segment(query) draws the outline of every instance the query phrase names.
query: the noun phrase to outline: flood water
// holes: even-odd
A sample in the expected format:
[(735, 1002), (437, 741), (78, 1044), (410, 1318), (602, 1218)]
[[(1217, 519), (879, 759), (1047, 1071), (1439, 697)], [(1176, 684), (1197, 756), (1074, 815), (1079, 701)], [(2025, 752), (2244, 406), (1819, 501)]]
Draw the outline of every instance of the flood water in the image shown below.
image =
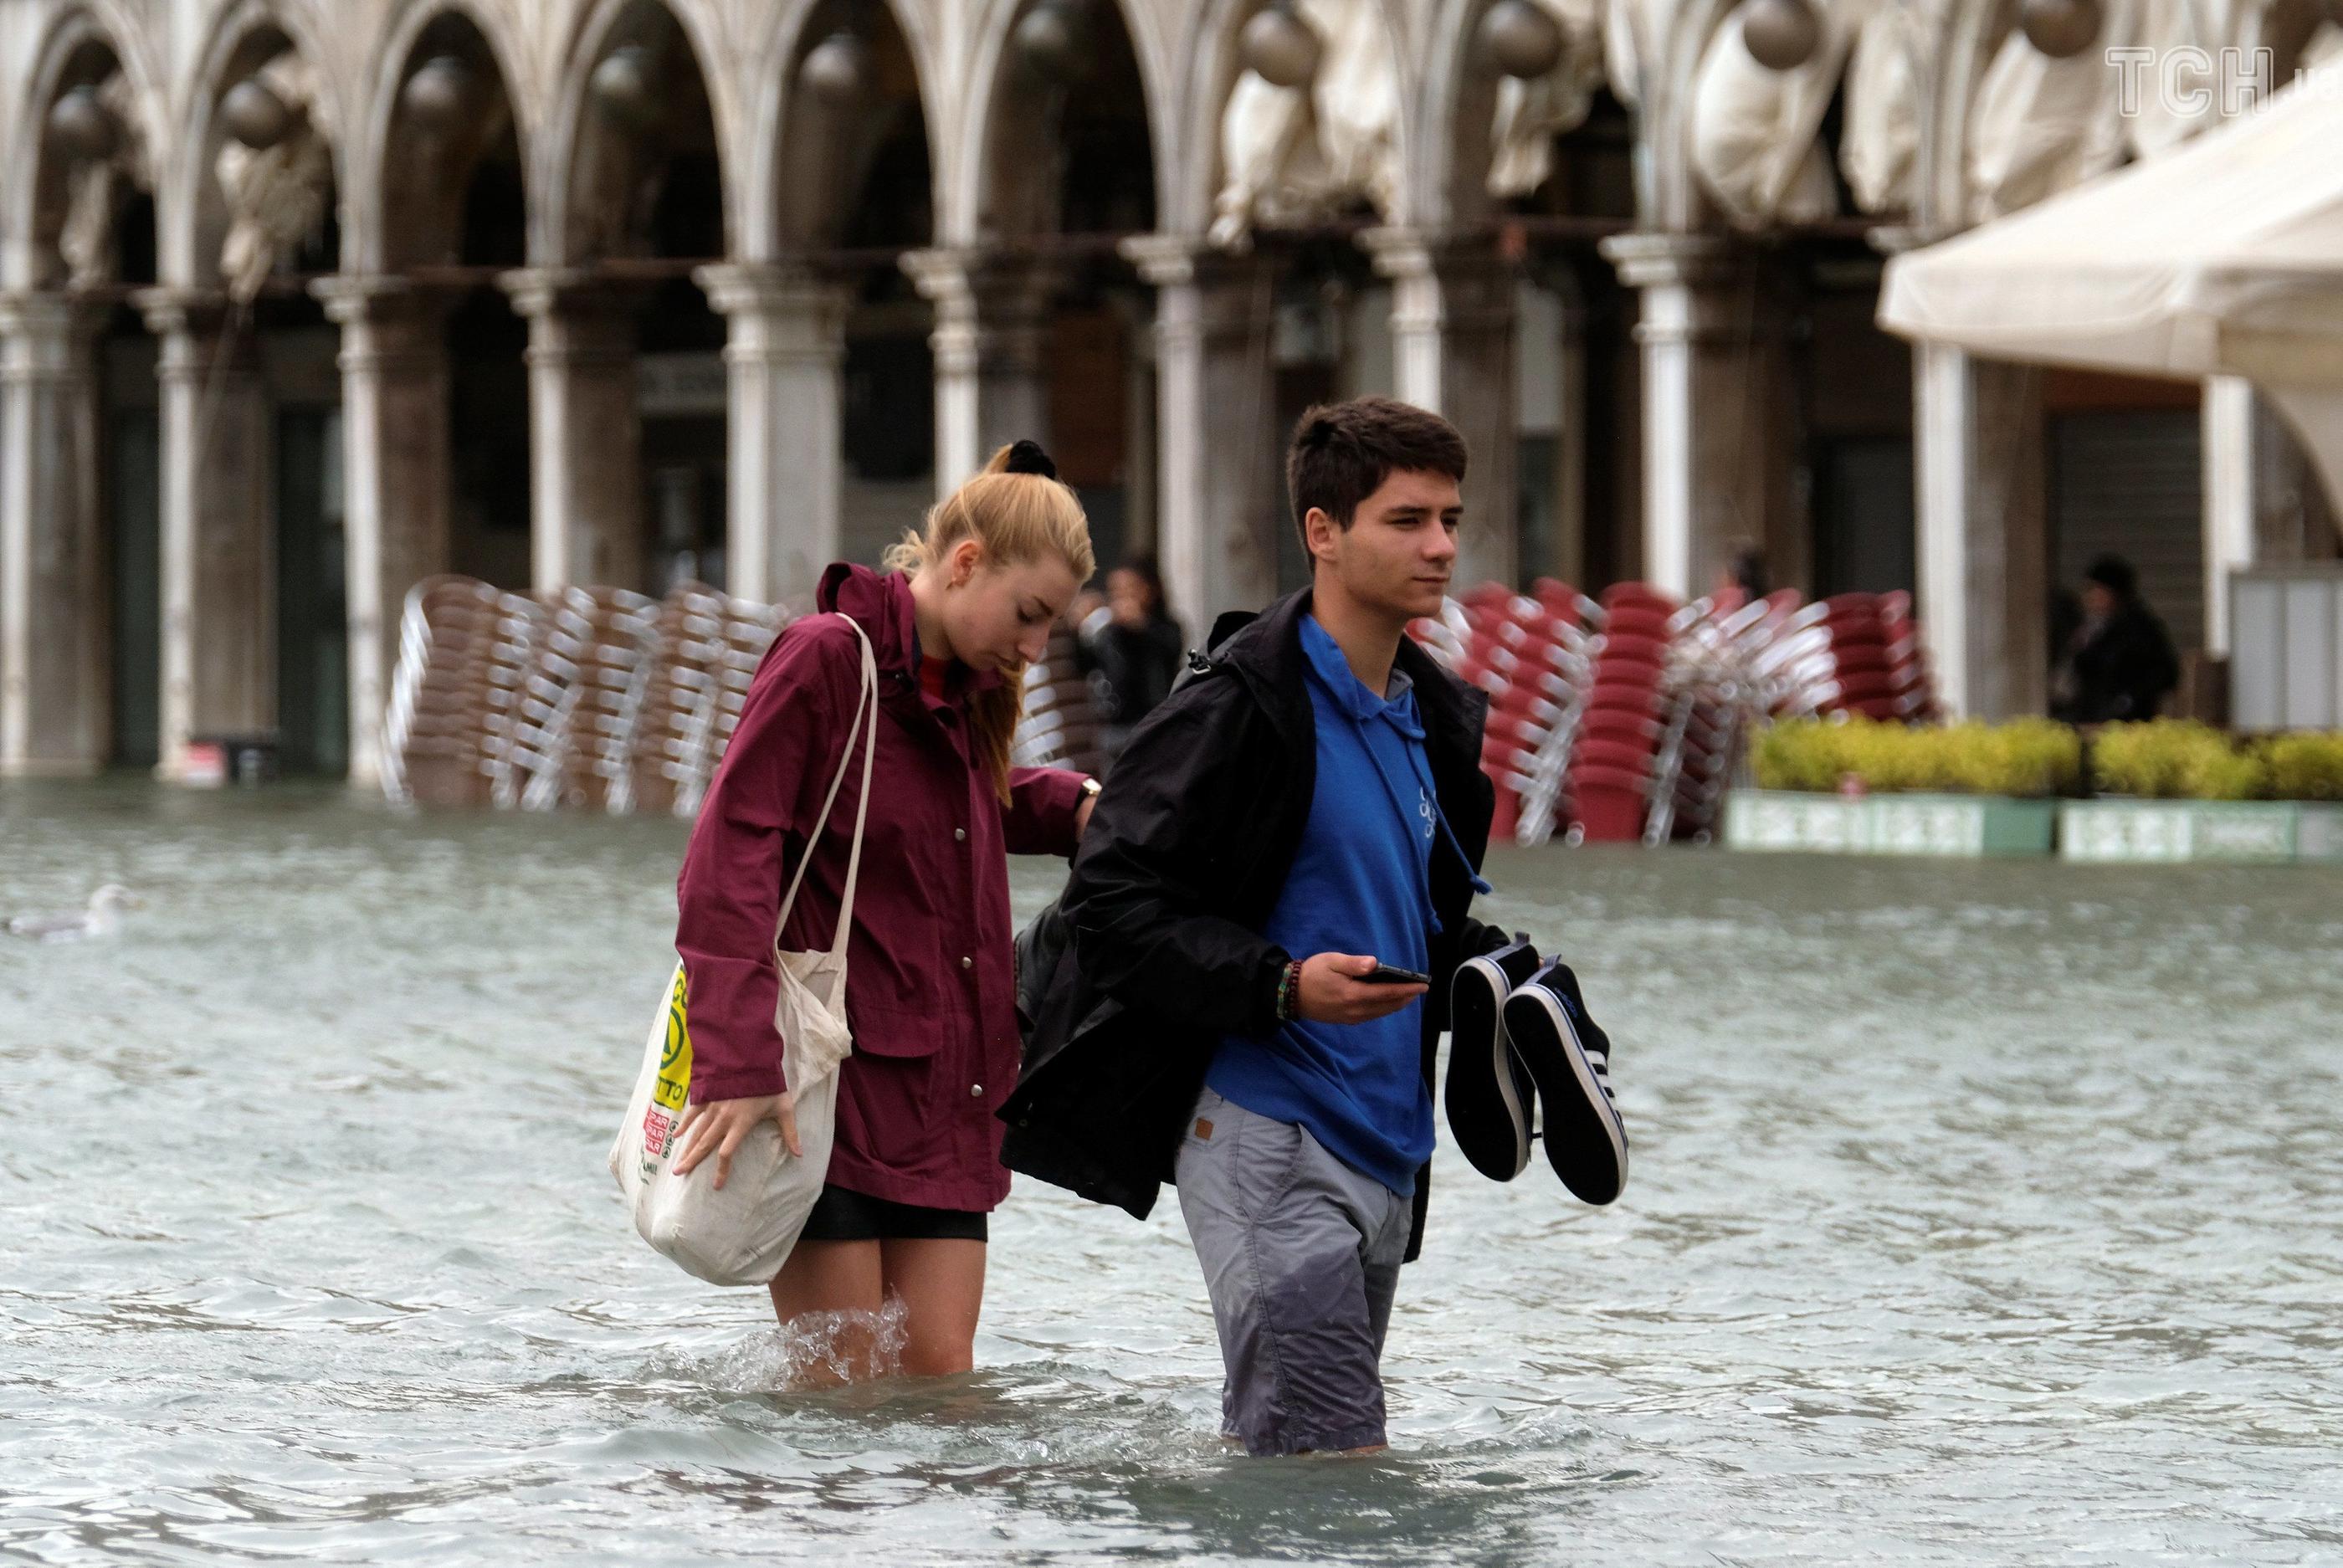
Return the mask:
[[(1542, 1162), (1500, 1187), (1441, 1151), (1426, 1260), (1405, 1271), (1388, 1357), (1394, 1449), (1380, 1459), (1246, 1461), (1221, 1444), (1213, 1326), (1173, 1201), (1143, 1223), (1025, 1182), (999, 1216), (977, 1372), (956, 1380), (799, 1395), (762, 1293), (702, 1287), (635, 1240), (601, 1161), (669, 967), (676, 822), (399, 815), (321, 790), (184, 796), (112, 783), (0, 789), (0, 913), (74, 906), (108, 879), (148, 900), (114, 940), (42, 948), (0, 936), (0, 1560), (66, 1563), (974, 1562), (2278, 1563), (2343, 1561), (2343, 874), (2321, 869), (2089, 869), (1621, 851), (1500, 852), (1483, 907), (1571, 956), (1609, 1030), (1635, 1166), (1615, 1210), (1574, 1204)], [(1020, 863), (1020, 910), (1049, 897), (1062, 868)]]

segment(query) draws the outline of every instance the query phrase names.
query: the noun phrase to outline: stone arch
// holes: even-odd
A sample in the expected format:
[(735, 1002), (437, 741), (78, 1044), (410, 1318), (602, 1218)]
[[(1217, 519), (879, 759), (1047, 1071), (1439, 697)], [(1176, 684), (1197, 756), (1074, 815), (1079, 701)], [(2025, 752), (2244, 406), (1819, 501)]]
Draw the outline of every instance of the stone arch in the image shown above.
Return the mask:
[(1691, 0), (1671, 14), (1659, 47), (1643, 55), (1650, 69), (1642, 108), (1642, 133), (1650, 161), (1644, 224), (1654, 230), (1682, 232), (1704, 228), (1710, 212), (1694, 167), (1691, 150), (1693, 99), (1700, 65), (1712, 37), (1735, 6), (1737, 0)]
[(2270, 49), (2272, 75), (2265, 87), (2273, 92), (2292, 80), (2302, 51), (2324, 18), (2324, 8), (2313, 0), (2266, 0), (2262, 3), (2239, 6), (2232, 15), (2232, 36), (2222, 41), (2240, 47), (2250, 59), (2255, 49)]
[[(815, 210), (835, 203), (809, 202), (791, 189), (811, 152), (795, 87), (800, 64), (841, 8), (836, 0), (794, 0), (781, 11), (767, 47), (760, 55), (759, 79), (765, 84), (749, 163), (752, 168), (745, 206), (750, 219), (743, 245), (752, 259), (768, 260), (814, 242)], [(921, 7), (896, 0), (867, 8), (888, 25), (882, 49), (900, 45), (909, 71), (910, 95), (920, 117), (930, 170), (930, 233), (921, 243), (932, 238), (945, 209), (950, 149), (941, 141), (953, 122), (945, 91), (947, 75), (940, 63), (940, 46)]]
[[(952, 159), (944, 184), (946, 198), (938, 226), (940, 244), (962, 246), (982, 239), (990, 202), (993, 148), (1010, 94), (1011, 53), (1015, 26), (1032, 7), (1035, 0), (1000, 0), (985, 15), (972, 55), (963, 114), (949, 151)], [(1140, 82), (1152, 178), (1159, 211), (1176, 181), (1177, 148), (1166, 131), (1174, 77), (1151, 11), (1125, 0), (1091, 0), (1094, 13), (1111, 18), (1128, 43)]]
[(225, 133), (216, 122), (219, 102), (229, 88), (251, 72), (287, 51), (296, 54), (317, 73), (320, 129), (332, 153), (336, 191), (345, 188), (346, 116), (342, 94), (315, 19), (299, 8), (273, 0), (237, 0), (216, 16), (176, 118), (178, 133), (168, 161), (157, 166), (158, 273), (167, 284), (196, 285), (215, 282), (219, 271), (219, 248), (226, 228), (226, 203), (213, 169)]
[[(1496, 150), (1491, 139), (1502, 81), (1497, 72), (1478, 57), (1478, 32), (1483, 17), (1497, 0), (1441, 0), (1423, 47), (1424, 65), (1412, 107), (1419, 128), (1412, 200), (1423, 226), (1433, 230), (1468, 226), (1492, 213), (1485, 180)], [(1613, 102), (1606, 76), (1598, 106)]]
[(717, 159), (727, 252), (733, 250), (739, 229), (734, 128), (739, 117), (730, 79), (714, 67), (727, 56), (718, 27), (700, 6), (683, 0), (597, 0), (577, 27), (546, 115), (537, 123), (536, 160), (532, 168), (531, 260), (544, 265), (566, 265), (591, 259), (601, 246), (589, 234), (579, 186), (610, 172), (603, 161), (616, 152), (611, 137), (597, 135), (591, 95), (592, 74), (611, 50), (625, 43), (659, 41), (664, 47), (678, 39), (706, 100)]
[(347, 166), (353, 182), (345, 201), (347, 220), (344, 239), (344, 268), (361, 275), (377, 273), (394, 264), (391, 216), (394, 155), (402, 90), (421, 49), (433, 35), (447, 33), (451, 22), (462, 25), (477, 38), (481, 60), (490, 71), (518, 143), (524, 183), (530, 189), (534, 95), (527, 91), (521, 63), (526, 57), (521, 40), (502, 13), (471, 0), (405, 0), (381, 36), (367, 68)]
[[(1180, 131), (1172, 156), (1186, 156), (1171, 182), (1159, 186), (1159, 226), (1168, 232), (1202, 233), (1211, 225), (1221, 175), (1220, 130), (1222, 114), (1242, 69), (1238, 51), (1242, 27), (1268, 0), (1209, 0), (1198, 10), (1180, 57), (1188, 63), (1175, 114), (1160, 122)], [(1404, 6), (1396, 0), (1373, 0), (1401, 65), (1401, 105), (1394, 146), (1399, 169), (1397, 206), (1389, 222), (1403, 226), (1414, 222), (1418, 130), (1414, 93), (1407, 89), (1412, 74), (1406, 68), (1410, 34)]]
[(1967, 226), (1968, 215), (1966, 153), (1970, 116), (1979, 85), (1999, 43), (2015, 23), (2015, 8), (2005, 0), (1988, 0), (1983, 4), (1952, 6), (1944, 15), (1929, 57), (1917, 62), (1927, 94), (1922, 120), (1916, 199), (1912, 220), (1925, 240)]
[(1460, 185), (1473, 166), (1486, 162), (1487, 128), (1493, 103), (1493, 86), (1473, 66), (1473, 42), (1479, 20), (1494, 0), (1441, 0), (1426, 43), (1425, 61), (1416, 117), (1425, 130), (1413, 170), (1417, 179), (1413, 200), (1427, 225), (1444, 227), (1461, 221), (1475, 207)]
[(55, 202), (59, 174), (47, 146), (46, 117), (55, 100), (69, 86), (91, 78), (96, 64), (108, 60), (126, 79), (138, 123), (136, 129), (151, 152), (165, 146), (168, 120), (154, 68), (144, 49), (145, 36), (115, 0), (85, 0), (53, 15), (32, 55), (15, 123), (3, 145), (8, 149), (5, 197), (0, 197), (0, 276), (10, 287), (36, 286), (47, 280), (55, 236), (45, 233), (45, 211)]

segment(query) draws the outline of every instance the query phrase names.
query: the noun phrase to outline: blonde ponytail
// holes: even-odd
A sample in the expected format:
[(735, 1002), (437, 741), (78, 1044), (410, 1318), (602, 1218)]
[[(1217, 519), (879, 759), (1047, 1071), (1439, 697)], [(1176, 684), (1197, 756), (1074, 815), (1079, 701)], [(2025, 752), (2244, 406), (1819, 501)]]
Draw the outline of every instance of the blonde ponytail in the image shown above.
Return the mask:
[[(1096, 564), (1083, 508), (1071, 488), (1047, 473), (1010, 469), (1012, 447), (1003, 446), (982, 469), (930, 508), (923, 529), (910, 531), (884, 553), (883, 569), (913, 574), (941, 559), (963, 539), (976, 538), (991, 566), (1015, 566), (1050, 558), (1064, 563), (1081, 583), (1094, 575)], [(1024, 668), (1003, 668), (1000, 685), (972, 696), (969, 704), (971, 747), (1004, 805), (1009, 799), (1009, 757), (1022, 709)]]

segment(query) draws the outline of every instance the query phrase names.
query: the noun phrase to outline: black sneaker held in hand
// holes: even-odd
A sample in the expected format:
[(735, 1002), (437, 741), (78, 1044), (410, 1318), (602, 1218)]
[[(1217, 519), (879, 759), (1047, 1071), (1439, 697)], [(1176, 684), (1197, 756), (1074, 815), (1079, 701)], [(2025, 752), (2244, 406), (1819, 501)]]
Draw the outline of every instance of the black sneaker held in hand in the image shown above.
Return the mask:
[(1534, 1082), (1508, 1040), (1503, 1014), (1505, 1000), (1539, 968), (1540, 957), (1523, 936), (1503, 948), (1463, 960), (1455, 971), (1451, 992), (1451, 1040), (1444, 1091), (1448, 1122), (1458, 1147), (1477, 1171), (1494, 1181), (1510, 1181), (1526, 1167), (1531, 1152)]
[(1614, 1101), (1608, 1073), (1609, 1039), (1587, 1014), (1576, 977), (1558, 960), (1544, 966), (1511, 994), (1503, 1010), (1506, 1032), (1536, 1083), (1543, 1108), (1543, 1133), (1549, 1160), (1569, 1191), (1592, 1205), (1614, 1202), (1624, 1189), (1628, 1171), (1628, 1140)]

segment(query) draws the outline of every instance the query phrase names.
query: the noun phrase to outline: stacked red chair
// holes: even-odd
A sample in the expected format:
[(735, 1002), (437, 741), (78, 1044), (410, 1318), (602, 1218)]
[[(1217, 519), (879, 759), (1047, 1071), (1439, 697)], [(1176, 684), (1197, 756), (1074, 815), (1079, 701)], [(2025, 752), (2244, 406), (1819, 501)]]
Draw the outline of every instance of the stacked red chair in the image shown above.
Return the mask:
[(1725, 798), (1742, 760), (1748, 728), (1765, 719), (1768, 709), (1752, 668), (1798, 606), (1795, 593), (1786, 590), (1726, 610), (1721, 603), (1686, 624), (1675, 643), (1651, 809), (1643, 840), (1652, 846), (1680, 839), (1704, 844), (1711, 840), (1721, 824)]
[(1588, 695), (1566, 767), (1564, 789), (1573, 842), (1632, 842), (1642, 839), (1653, 798), (1655, 769), (1665, 736), (1670, 648), (1682, 624), (1683, 608), (1669, 597), (1641, 584), (1620, 584), (1604, 592), (1600, 634), (1593, 645)]
[(1892, 688), (1903, 716), (1910, 721), (1934, 723), (1941, 719), (1933, 676), (1908, 593), (1897, 590), (1877, 596), (1879, 621), (1885, 634)]
[(1686, 606), (1643, 583), (1614, 585), (1596, 603), (1559, 581), (1541, 579), (1526, 596), (1485, 584), (1410, 629), (1442, 665), (1488, 693), (1491, 704), (1482, 760), (1498, 792), (1493, 832), (1539, 844), (1565, 826), (1569, 842), (1708, 841), (1717, 828), (1752, 728), (1775, 716), (1845, 712), (1918, 723), (1936, 717), (1933, 686), (1906, 594), (1850, 594), (1805, 607), (1788, 589), (1732, 608), (1704, 598)]
[(1565, 585), (1544, 582), (1538, 596), (1514, 595), (1499, 585), (1486, 585), (1451, 603), (1442, 618), (1416, 622), (1411, 629), (1420, 642), (1461, 678), (1488, 692), (1491, 706), (1483, 739), (1483, 765), (1497, 789), (1492, 835), (1522, 838), (1523, 824), (1551, 814), (1561, 751), (1566, 749), (1585, 669), (1579, 597)]
[[(1847, 592), (1820, 602), (1821, 624), (1828, 632), (1828, 672), (1818, 693), (1822, 712), (1852, 712), (1880, 721), (1908, 721), (1921, 717), (1930, 705), (1922, 673), (1916, 667), (1916, 638), (1913, 636), (1906, 596)], [(1892, 617), (1883, 610), (1891, 598), (1900, 613)]]

